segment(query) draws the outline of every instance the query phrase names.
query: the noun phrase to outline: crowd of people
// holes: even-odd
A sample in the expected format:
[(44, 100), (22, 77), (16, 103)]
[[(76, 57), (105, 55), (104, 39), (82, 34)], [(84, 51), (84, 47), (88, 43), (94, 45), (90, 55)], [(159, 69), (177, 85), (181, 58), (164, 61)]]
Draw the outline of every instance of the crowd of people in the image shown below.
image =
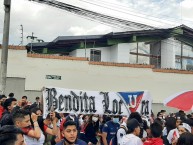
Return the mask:
[(52, 111), (44, 118), (41, 116), (43, 115), (42, 108), (42, 104), (39, 97), (37, 97), (34, 103), (29, 102), (27, 96), (22, 96), (20, 101), (14, 97), (14, 93), (10, 93), (8, 97), (4, 95), (0, 95), (0, 145), (193, 145), (193, 113), (186, 115), (184, 111), (181, 110), (176, 113), (168, 113), (164, 110), (159, 111), (156, 117), (154, 117), (153, 112), (151, 116), (147, 117), (141, 115), (137, 112), (132, 112), (129, 116), (125, 116), (97, 114), (87, 114), (65, 113), (59, 113)]

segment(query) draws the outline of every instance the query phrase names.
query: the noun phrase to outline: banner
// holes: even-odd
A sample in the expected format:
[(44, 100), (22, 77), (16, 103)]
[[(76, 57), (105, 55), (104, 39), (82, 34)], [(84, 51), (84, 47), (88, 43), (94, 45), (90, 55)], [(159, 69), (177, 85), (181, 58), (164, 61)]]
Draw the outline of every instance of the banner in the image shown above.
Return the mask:
[(151, 116), (152, 104), (152, 100), (151, 96), (148, 91), (139, 91), (137, 92), (118, 92), (123, 99), (126, 103), (128, 108), (129, 108), (130, 112), (139, 112), (140, 114), (149, 118)]
[(146, 93), (142, 92), (108, 92), (88, 91), (69, 89), (60, 88), (52, 87), (47, 87), (43, 89), (43, 102), (44, 106), (43, 107), (44, 117), (46, 117), (48, 113), (54, 110), (59, 113), (65, 113), (86, 114), (96, 114), (117, 115), (122, 115), (129, 116), (130, 112), (137, 111), (141, 113), (146, 114), (151, 113), (150, 108), (151, 110), (151, 103), (149, 99), (151, 98), (144, 95)]

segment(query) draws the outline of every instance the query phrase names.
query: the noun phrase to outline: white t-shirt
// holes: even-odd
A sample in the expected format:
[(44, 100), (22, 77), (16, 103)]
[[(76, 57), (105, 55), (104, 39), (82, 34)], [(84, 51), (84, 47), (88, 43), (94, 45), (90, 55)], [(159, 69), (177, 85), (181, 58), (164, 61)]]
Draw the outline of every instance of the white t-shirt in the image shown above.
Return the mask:
[(123, 137), (120, 145), (143, 145), (143, 143), (140, 138), (133, 134), (128, 134), (124, 136)]
[(179, 138), (179, 133), (177, 128), (175, 129), (170, 130), (170, 132), (168, 134), (167, 139), (170, 144), (172, 143), (172, 140), (174, 137)]
[(162, 135), (165, 136), (167, 135), (167, 128), (165, 126), (162, 131)]
[(43, 133), (41, 131), (41, 135), (39, 139), (38, 140), (35, 138), (30, 137), (26, 135), (24, 135), (24, 141), (26, 144), (27, 145), (43, 145), (44, 141), (45, 141), (45, 137)]
[[(126, 135), (126, 130), (125, 129), (127, 129), (127, 127), (126, 127), (126, 123), (124, 122), (121, 124), (122, 127), (119, 128), (117, 132), (117, 144), (120, 145), (124, 135), (125, 136)], [(123, 128), (123, 127), (125, 127)], [(124, 129), (124, 128), (126, 128)]]

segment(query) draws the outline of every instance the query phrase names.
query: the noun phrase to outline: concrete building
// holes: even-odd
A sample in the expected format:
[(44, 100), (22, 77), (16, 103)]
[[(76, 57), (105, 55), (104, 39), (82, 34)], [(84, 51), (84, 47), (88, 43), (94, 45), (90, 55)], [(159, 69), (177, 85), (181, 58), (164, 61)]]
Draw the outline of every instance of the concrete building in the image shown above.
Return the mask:
[[(185, 26), (174, 27), (176, 28), (152, 30), (138, 31), (114, 33), (103, 35), (75, 36), (64, 36), (56, 38), (53, 42), (48, 42), (28, 44), (26, 47), (12, 46), (9, 47), (8, 69), (7, 80), (6, 95), (11, 92), (14, 92), (16, 97), (20, 99), (22, 95), (27, 95), (32, 102), (34, 101), (36, 96), (40, 96), (42, 87), (47, 86), (59, 87), (73, 89), (99, 91), (109, 91), (113, 92), (122, 91), (135, 91), (148, 90), (153, 98), (153, 111), (158, 112), (162, 107), (163, 99), (175, 93), (186, 90), (191, 90), (193, 85), (193, 30)], [(167, 108), (167, 110), (171, 110), (171, 108)]]

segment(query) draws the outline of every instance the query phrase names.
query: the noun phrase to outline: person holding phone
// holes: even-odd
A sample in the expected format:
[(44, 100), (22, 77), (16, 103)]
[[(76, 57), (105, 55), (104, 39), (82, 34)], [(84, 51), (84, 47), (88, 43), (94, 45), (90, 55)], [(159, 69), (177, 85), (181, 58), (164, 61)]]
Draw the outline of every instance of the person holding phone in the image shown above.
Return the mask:
[[(24, 140), (27, 145), (35, 145), (33, 144), (39, 145), (43, 145), (44, 141), (45, 141), (45, 137), (42, 131), (39, 126), (37, 119), (38, 119), (38, 115), (34, 114), (36, 113), (31, 113), (31, 117), (29, 112), (23, 109), (19, 109), (15, 111), (14, 111), (12, 115), (12, 118), (15, 126), (21, 129), (24, 133)], [(31, 122), (32, 120), (32, 124)]]

